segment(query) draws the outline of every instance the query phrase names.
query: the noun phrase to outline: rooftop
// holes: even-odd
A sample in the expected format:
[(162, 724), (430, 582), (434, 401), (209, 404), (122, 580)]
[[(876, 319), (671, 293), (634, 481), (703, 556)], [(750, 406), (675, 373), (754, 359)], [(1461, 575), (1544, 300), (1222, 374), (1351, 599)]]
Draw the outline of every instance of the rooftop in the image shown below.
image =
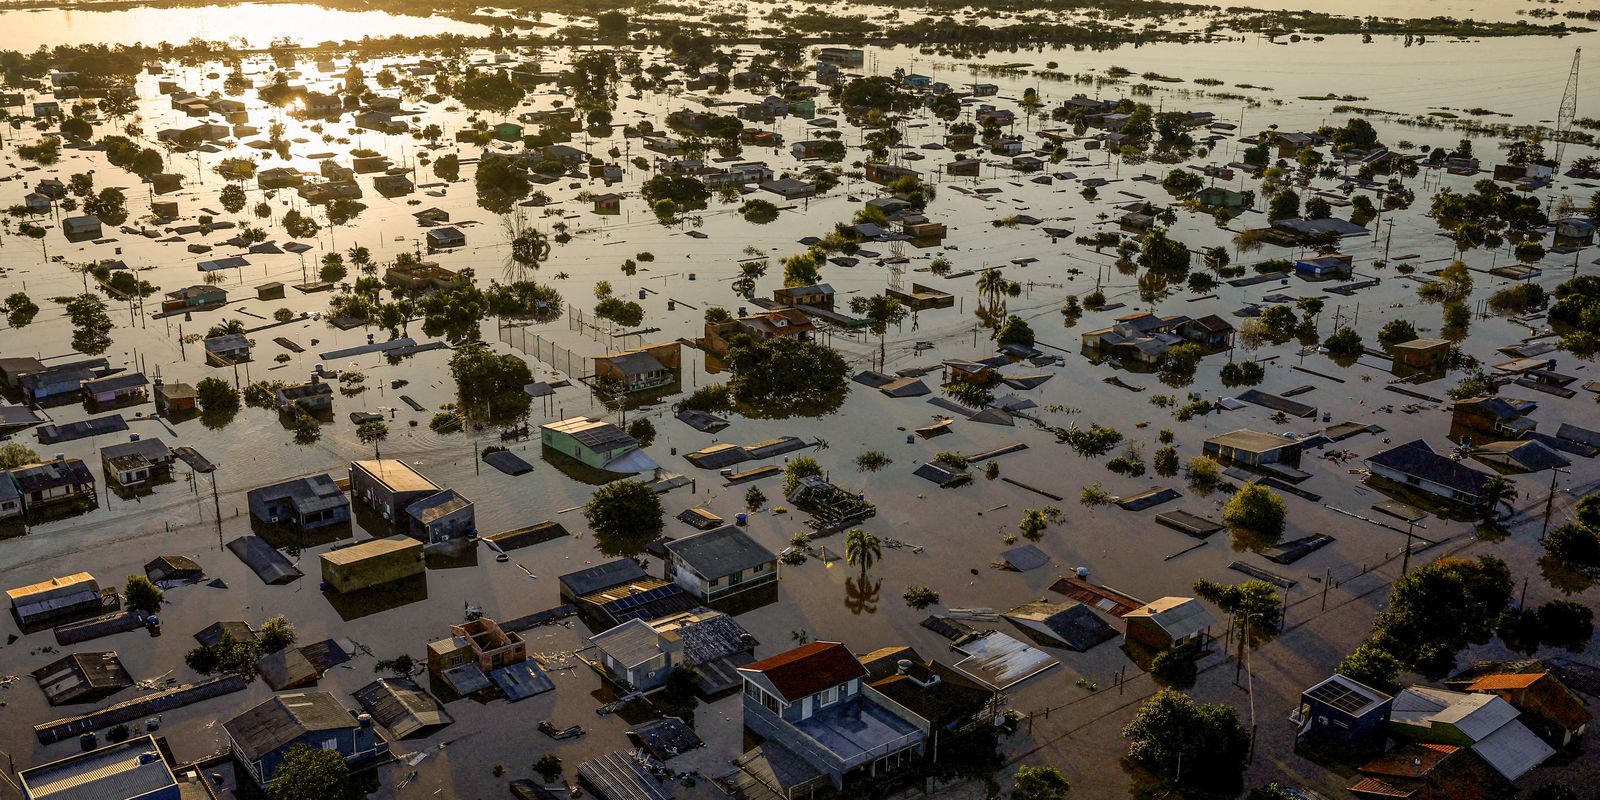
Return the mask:
[(611, 423), (584, 417), (574, 417), (540, 426), (544, 428), (570, 436), (586, 447), (593, 449), (608, 449), (636, 443), (636, 441), (619, 427)]
[(848, 700), (823, 708), (805, 719), (794, 723), (795, 727), (842, 759), (848, 760), (874, 752), (885, 753), (903, 746), (922, 734), (914, 725), (867, 698), (858, 695)]
[(717, 578), (773, 562), (777, 558), (742, 530), (735, 526), (728, 525), (667, 543), (665, 549), (706, 578)]
[(226, 722), (224, 726), (230, 738), (248, 759), (256, 761), (293, 741), (308, 732), (354, 728), (358, 724), (347, 710), (329, 692), (307, 692), (277, 695)]
[(405, 537), (394, 537), (373, 539), (319, 555), (324, 562), (336, 565), (346, 565), (399, 552), (414, 550), (418, 551), (419, 558), (422, 547), (421, 542)]
[(378, 459), (352, 461), (352, 470), (360, 469), (370, 475), (392, 492), (440, 491), (438, 486), (403, 462), (395, 459)]
[(32, 800), (115, 800), (140, 797), (177, 785), (172, 772), (159, 750), (154, 737), (147, 735), (63, 759), (24, 771), (18, 776), (24, 791)]
[(868, 675), (864, 667), (842, 644), (833, 642), (814, 642), (753, 663), (741, 668), (741, 673), (756, 673), (765, 677), (785, 700), (791, 703), (821, 691)]

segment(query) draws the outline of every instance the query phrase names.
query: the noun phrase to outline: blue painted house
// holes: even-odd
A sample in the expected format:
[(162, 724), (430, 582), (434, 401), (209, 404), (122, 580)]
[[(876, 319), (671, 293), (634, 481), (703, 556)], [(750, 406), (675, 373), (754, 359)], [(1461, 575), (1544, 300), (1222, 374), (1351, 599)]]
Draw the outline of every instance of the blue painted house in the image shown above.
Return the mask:
[(1380, 749), (1384, 742), (1393, 701), (1391, 696), (1339, 674), (1333, 675), (1303, 692), (1300, 705), (1290, 715), (1290, 721), (1296, 724), (1299, 736), (1316, 735), (1349, 750)]
[(1295, 271), (1303, 277), (1314, 278), (1326, 278), (1340, 276), (1348, 276), (1353, 270), (1353, 257), (1346, 255), (1334, 254), (1295, 261), (1294, 266)]
[(292, 748), (298, 745), (339, 752), (349, 765), (356, 766), (372, 762), (387, 753), (388, 743), (379, 736), (369, 717), (363, 715), (359, 718), (346, 709), (328, 692), (278, 694), (224, 724), (236, 764), (260, 786), (265, 787), (273, 781), (276, 771)]

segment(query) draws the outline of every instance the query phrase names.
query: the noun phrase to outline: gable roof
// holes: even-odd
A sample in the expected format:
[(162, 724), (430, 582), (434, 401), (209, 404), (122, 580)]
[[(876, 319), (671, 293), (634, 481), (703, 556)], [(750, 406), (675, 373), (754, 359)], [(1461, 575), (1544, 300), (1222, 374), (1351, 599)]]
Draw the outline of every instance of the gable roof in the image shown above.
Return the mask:
[(834, 642), (814, 642), (740, 668), (740, 673), (756, 673), (762, 675), (786, 702), (793, 703), (803, 698), (849, 681), (866, 677), (867, 672), (860, 662), (842, 644)]
[(1215, 624), (1216, 620), (1206, 608), (1195, 598), (1169, 596), (1151, 602), (1124, 615), (1124, 619), (1139, 618), (1148, 618), (1175, 640), (1196, 634)]
[(1471, 497), (1478, 497), (1490, 475), (1463, 465), (1433, 451), (1422, 438), (1390, 448), (1367, 459), (1369, 464), (1380, 466), (1448, 488)]
[(307, 692), (277, 695), (228, 721), (224, 726), (231, 740), (250, 761), (257, 761), (310, 732), (356, 728), (357, 723), (347, 710), (328, 692)]

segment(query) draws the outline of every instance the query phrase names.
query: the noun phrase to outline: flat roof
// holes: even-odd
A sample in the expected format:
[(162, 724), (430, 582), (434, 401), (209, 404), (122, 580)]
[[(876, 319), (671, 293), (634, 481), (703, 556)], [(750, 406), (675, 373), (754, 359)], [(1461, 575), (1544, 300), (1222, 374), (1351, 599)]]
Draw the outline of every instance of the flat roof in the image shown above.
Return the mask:
[(6, 595), (14, 600), (81, 584), (92, 584), (95, 591), (98, 591), (98, 585), (93, 576), (87, 572), (82, 572), (71, 575), (54, 578), (29, 585), (15, 588), (6, 591)]
[(437, 491), (441, 488), (399, 459), (379, 459), (377, 460), (358, 460), (352, 462), (352, 468), (358, 468), (368, 473), (392, 491), (397, 492), (428, 491)]
[(160, 753), (153, 736), (148, 735), (77, 755), (24, 771), (18, 775), (25, 794), (35, 800), (106, 800), (110, 798), (137, 798), (176, 785), (172, 771)]
[(414, 549), (419, 552), (424, 548), (421, 542), (407, 537), (396, 536), (388, 538), (375, 539), (321, 554), (320, 558), (325, 562), (337, 565), (347, 565), (371, 558)]
[(1255, 453), (1264, 453), (1297, 445), (1298, 441), (1275, 434), (1244, 429), (1240, 429), (1210, 438), (1207, 442), (1234, 449)]

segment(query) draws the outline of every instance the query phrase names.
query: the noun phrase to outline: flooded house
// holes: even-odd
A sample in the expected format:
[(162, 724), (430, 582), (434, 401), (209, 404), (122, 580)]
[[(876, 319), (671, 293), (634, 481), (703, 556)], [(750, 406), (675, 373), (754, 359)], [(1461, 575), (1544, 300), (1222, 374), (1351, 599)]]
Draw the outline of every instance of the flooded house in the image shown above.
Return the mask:
[(101, 588), (94, 576), (86, 571), (7, 590), (6, 594), (16, 619), (23, 626), (30, 627), (99, 610), (103, 607)]
[(1370, 457), (1366, 461), (1372, 475), (1392, 481), (1397, 484), (1470, 506), (1479, 503), (1484, 485), (1492, 476), (1482, 471), (1473, 469), (1436, 452), (1421, 439), (1394, 446)]
[(502, 668), (524, 662), (527, 658), (526, 643), (518, 634), (504, 630), (497, 622), (486, 617), (480, 617), (460, 624), (450, 625), (450, 637), (430, 642), (427, 647), (427, 665), (430, 673), (447, 682), (452, 682), (448, 674), (463, 668), (477, 671), (480, 676), (486, 676)]
[(834, 304), (835, 293), (833, 287), (826, 283), (819, 283), (802, 286), (776, 288), (773, 292), (774, 302), (789, 305), (806, 305), (824, 308), (832, 308)]
[(9, 471), (9, 478), (17, 488), (23, 500), (24, 510), (28, 512), (54, 505), (67, 504), (85, 500), (95, 502), (96, 486), (94, 476), (81, 459), (59, 456), (50, 461), (21, 466)]
[(1544, 742), (1518, 719), (1520, 713), (1502, 698), (1489, 693), (1465, 693), (1412, 685), (1394, 697), (1389, 719), (1390, 732), (1396, 737), (1424, 743), (1451, 745), (1469, 748), (1508, 781), (1514, 781), (1555, 753), (1554, 749)]
[(639, 449), (639, 443), (619, 427), (611, 423), (580, 416), (545, 424), (540, 427), (542, 445), (591, 467), (621, 472), (628, 456)]
[(1281, 463), (1291, 465), (1298, 464), (1303, 446), (1301, 441), (1276, 434), (1244, 429), (1240, 429), (1207, 439), (1203, 445), (1203, 453), (1221, 463), (1257, 467)]
[(1136, 642), (1152, 650), (1161, 651), (1191, 645), (1203, 647), (1209, 638), (1209, 629), (1217, 623), (1215, 618), (1196, 598), (1167, 596), (1139, 607), (1123, 616), (1125, 638), (1129, 642)]
[(114, 651), (72, 653), (31, 672), (51, 706), (92, 702), (106, 698), (134, 685), (133, 680)]
[(444, 489), (414, 502), (406, 507), (410, 533), (429, 545), (443, 544), (476, 537), (475, 518), (475, 504), (453, 489)]
[(830, 787), (841, 791), (856, 780), (869, 780), (919, 762), (928, 735), (910, 719), (911, 715), (863, 686), (870, 673), (842, 644), (824, 641), (811, 643), (738, 669), (743, 682), (742, 702), (744, 727), (764, 739), (763, 743), (740, 759), (742, 767), (756, 776), (779, 784), (769, 788), (785, 797), (799, 796)]
[(84, 383), (95, 379), (98, 369), (104, 369), (105, 359), (96, 359), (88, 361), (57, 365), (19, 374), (17, 383), (25, 400), (33, 405), (45, 405), (80, 396)]
[(74, 242), (100, 238), (102, 234), (102, 224), (100, 219), (92, 215), (82, 215), (63, 218), (61, 224), (62, 231), (67, 240)]
[(100, 405), (120, 404), (142, 399), (146, 394), (145, 388), (149, 382), (144, 374), (136, 372), (118, 374), (86, 381), (81, 384), (85, 399)]
[(614, 215), (620, 213), (621, 195), (614, 193), (604, 193), (593, 196), (592, 200), (594, 213), (604, 215)]
[(113, 485), (125, 491), (133, 491), (146, 487), (152, 482), (169, 477), (175, 456), (170, 448), (158, 438), (142, 439), (102, 447), (100, 452), (104, 474)]
[(811, 339), (817, 327), (809, 316), (797, 309), (780, 309), (738, 317), (723, 323), (705, 323), (706, 347), (717, 355), (725, 354), (729, 346), (729, 339), (738, 334), (748, 334), (760, 342), (779, 337), (791, 337), (805, 341)]
[(1115, 318), (1111, 326), (1087, 331), (1082, 334), (1082, 343), (1085, 350), (1128, 358), (1147, 364), (1158, 364), (1169, 348), (1184, 342), (1185, 338), (1177, 333), (1178, 328), (1187, 318), (1165, 318), (1149, 312), (1139, 312)]
[(388, 746), (368, 719), (361, 719), (345, 708), (330, 692), (318, 692), (277, 694), (223, 724), (235, 764), (258, 786), (265, 787), (272, 783), (289, 750), (298, 745), (336, 752), (351, 766), (372, 762), (387, 754)]
[(23, 512), (23, 504), (20, 492), (16, 485), (10, 480), (9, 475), (0, 476), (0, 522), (21, 516)]
[(401, 517), (411, 504), (441, 492), (441, 487), (425, 477), (403, 461), (394, 459), (354, 460), (349, 466), (350, 496), (367, 506), (386, 520), (402, 522)]
[(214, 307), (226, 304), (228, 295), (226, 290), (218, 287), (201, 284), (167, 292), (162, 303), (162, 311), (169, 312)]
[(17, 773), (18, 786), (26, 800), (188, 800), (208, 797), (211, 791), (187, 780), (181, 781), (162, 745), (153, 735), (145, 735), (73, 755)]
[(1296, 273), (1304, 277), (1314, 279), (1322, 279), (1334, 277), (1348, 277), (1353, 271), (1353, 257), (1341, 253), (1310, 258), (1297, 259), (1293, 265)]
[(606, 673), (614, 680), (635, 690), (647, 692), (663, 686), (672, 670), (681, 664), (685, 642), (676, 632), (659, 630), (646, 621), (635, 618), (588, 638), (598, 654), (597, 660)]
[(776, 582), (778, 578), (777, 556), (763, 547), (737, 526), (730, 525), (668, 542), (665, 546), (667, 554), (664, 565), (663, 578), (673, 581), (707, 604), (735, 594)]
[(1449, 361), (1451, 342), (1444, 339), (1418, 338), (1393, 345), (1391, 349), (1393, 366), (1397, 369), (1402, 367), (1422, 371), (1431, 371), (1444, 369)]
[(1483, 435), (1479, 438), (1517, 439), (1536, 429), (1538, 423), (1525, 415), (1528, 409), (1516, 405), (1499, 396), (1480, 396), (1456, 400), (1452, 405), (1451, 415), (1452, 427), (1476, 432)]
[(384, 274), (384, 281), (392, 286), (414, 291), (424, 291), (432, 289), (446, 290), (460, 288), (466, 285), (466, 281), (455, 271), (440, 266), (437, 262), (426, 261), (421, 263), (396, 264), (388, 268)]
[(425, 570), (423, 544), (413, 539), (399, 536), (373, 539), (319, 555), (322, 581), (334, 591), (341, 593), (353, 592), (390, 583), (423, 574)]
[(1551, 746), (1559, 748), (1570, 746), (1584, 734), (1593, 717), (1582, 698), (1551, 672), (1541, 667), (1537, 671), (1521, 672), (1492, 672), (1472, 680), (1467, 687), (1469, 692), (1491, 694), (1507, 702), (1521, 714), (1521, 720)]
[(1297, 737), (1313, 736), (1323, 738), (1350, 752), (1381, 748), (1386, 738), (1392, 696), (1336, 673), (1302, 692), (1300, 703), (1288, 718), (1296, 727)]
[(676, 383), (681, 365), (681, 345), (674, 341), (593, 357), (593, 375), (597, 384), (608, 391), (627, 393), (640, 392)]
[(202, 343), (208, 365), (221, 367), (246, 362), (251, 359), (251, 342), (244, 334), (225, 334), (221, 336), (206, 338)]
[(264, 525), (286, 525), (299, 530), (306, 531), (347, 522), (350, 518), (349, 500), (332, 478), (324, 474), (316, 474), (253, 489), (246, 495), (252, 517)]
[(425, 235), (427, 246), (433, 250), (457, 248), (465, 246), (466, 242), (465, 234), (458, 228), (450, 226), (429, 229)]
[(303, 412), (314, 415), (331, 413), (333, 406), (333, 390), (331, 385), (324, 382), (317, 376), (313, 375), (308, 382), (302, 384), (287, 386), (277, 389), (275, 393), (275, 403), (280, 414), (293, 415)]

